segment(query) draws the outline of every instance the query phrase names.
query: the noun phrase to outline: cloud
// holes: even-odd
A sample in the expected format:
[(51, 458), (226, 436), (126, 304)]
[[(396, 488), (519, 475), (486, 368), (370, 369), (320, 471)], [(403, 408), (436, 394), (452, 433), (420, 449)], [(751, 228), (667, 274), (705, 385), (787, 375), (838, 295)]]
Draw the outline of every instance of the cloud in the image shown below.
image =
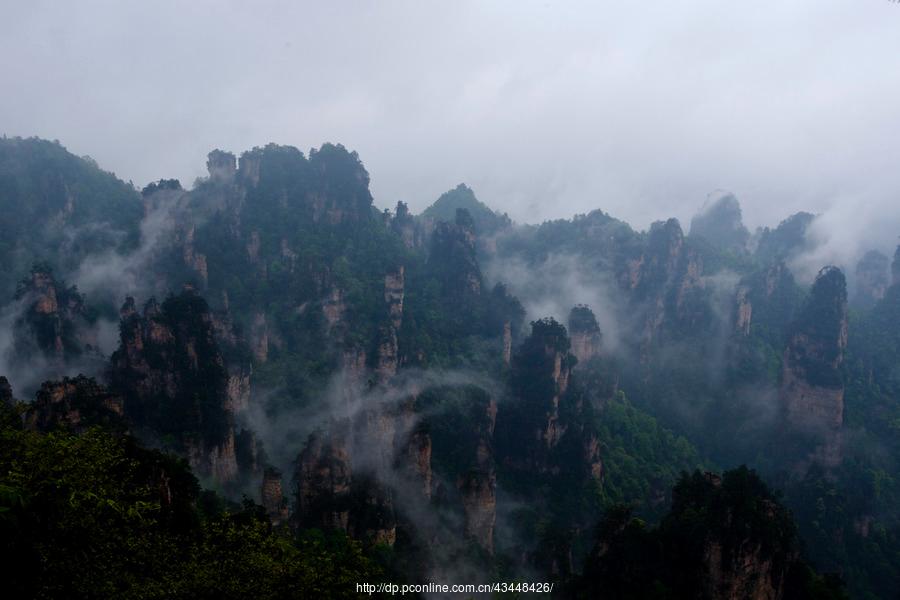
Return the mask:
[(527, 223), (599, 208), (642, 228), (657, 219), (675, 215), (685, 224), (713, 188), (732, 189), (742, 201), (749, 227), (774, 223), (800, 209), (823, 214), (830, 205), (859, 198), (872, 214), (892, 209), (900, 190), (894, 138), (900, 122), (900, 36), (895, 35), (900, 6), (881, 0), (768, 2), (736, 6), (703, 0), (661, 6), (606, 2), (458, 2), (451, 4), (405, 2), (257, 3), (253, 4), (163, 1), (150, 4), (28, 2), (6, 6), (0, 75), (9, 92), (0, 97), (0, 132), (60, 139), (78, 154), (89, 154), (124, 178), (141, 184), (166, 176), (189, 182), (203, 173), (205, 153), (216, 146), (238, 151), (271, 141), (307, 148), (330, 139), (358, 150), (370, 171), (377, 204), (390, 207), (400, 198), (418, 211), (461, 180), (470, 183), (484, 201)]
[(570, 311), (577, 304), (586, 304), (595, 313), (603, 338), (603, 347), (606, 352), (615, 352), (618, 348), (626, 326), (627, 316), (623, 309), (624, 298), (616, 285), (608, 280), (609, 274), (591, 267), (591, 261), (585, 257), (566, 254), (551, 254), (542, 263), (532, 264), (518, 258), (494, 257), (484, 265), (485, 277), (493, 283), (502, 282), (519, 299), (526, 311), (526, 321), (552, 317), (567, 326)]

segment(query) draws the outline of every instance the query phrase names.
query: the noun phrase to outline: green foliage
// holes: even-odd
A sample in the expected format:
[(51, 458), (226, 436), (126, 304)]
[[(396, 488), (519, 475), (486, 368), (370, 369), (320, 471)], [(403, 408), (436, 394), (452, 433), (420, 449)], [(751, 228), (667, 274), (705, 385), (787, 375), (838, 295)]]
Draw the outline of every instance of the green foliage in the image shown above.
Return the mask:
[(74, 156), (58, 143), (32, 138), (4, 138), (0, 139), (0, 219), (0, 260), (5, 265), (0, 274), (0, 298), (11, 298), (18, 277), (37, 260), (48, 260), (65, 274), (77, 267), (86, 256), (108, 250), (124, 251), (135, 247), (138, 241), (142, 207), (136, 191), (110, 173), (101, 171), (92, 160)]
[(803, 343), (794, 343), (791, 347), (794, 360), (803, 368), (810, 383), (828, 387), (839, 387), (842, 382), (840, 372), (837, 368), (840, 355), (843, 351), (842, 336), (846, 335), (847, 303), (846, 281), (842, 272), (837, 267), (825, 267), (820, 271), (804, 306), (799, 313), (792, 327), (793, 336), (803, 335)]
[(126, 598), (289, 598), (310, 594), (320, 597), (356, 597), (355, 582), (377, 579), (378, 571), (355, 544), (345, 538), (308, 531), (296, 541), (272, 527), (252, 504), (237, 512), (201, 513), (195, 508), (199, 487), (183, 462), (157, 452), (144, 450), (126, 438), (115, 438), (95, 429), (81, 436), (60, 432), (46, 434), (5, 429), (0, 434), (0, 523), (5, 590), (9, 597)]
[(743, 224), (741, 208), (735, 196), (730, 193), (722, 196), (692, 219), (690, 229), (690, 235), (702, 238), (716, 247), (725, 250), (729, 250), (739, 253), (745, 252), (750, 236), (749, 232)]
[(633, 406), (621, 391), (606, 403), (596, 422), (596, 426), (602, 446), (601, 454), (603, 458), (604, 476), (600, 492), (602, 505), (632, 504), (643, 514), (649, 516), (658, 515), (660, 510), (666, 506), (666, 492), (673, 484), (681, 472), (698, 468), (702, 462), (696, 450), (686, 438), (676, 435), (660, 426), (656, 419)]
[(782, 589), (785, 598), (846, 598), (837, 579), (819, 577), (798, 558), (799, 541), (789, 512), (782, 507), (757, 475), (744, 466), (719, 476), (709, 474), (683, 474), (673, 490), (673, 506), (657, 528), (649, 528), (623, 507), (610, 508), (597, 530), (597, 544), (576, 590), (581, 597), (604, 596), (627, 599), (716, 597), (724, 591), (713, 587), (718, 584), (732, 585), (740, 581), (752, 588), (737, 588), (738, 593), (750, 594), (753, 588), (762, 590), (770, 586)]
[(52, 267), (46, 261), (39, 261), (32, 266), (29, 276), (20, 280), (16, 286), (15, 299), (23, 302), (25, 308), (15, 322), (13, 330), (15, 355), (11, 357), (13, 363), (22, 366), (41, 356), (53, 359), (73, 360), (79, 357), (87, 350), (95, 350), (89, 345), (84, 345), (79, 338), (80, 330), (96, 322), (98, 312), (87, 307), (76, 286), (68, 286), (65, 281), (55, 279)]
[(474, 385), (452, 386), (429, 387), (416, 398), (416, 412), (427, 415), (422, 424), (423, 431), (429, 433), (432, 443), (433, 466), (436, 471), (452, 481), (469, 469), (477, 466), (477, 456), (479, 443), (490, 438), (490, 430), (493, 425), (489, 407), (491, 400), (490, 394), (482, 388)]
[(756, 258), (763, 264), (786, 260), (797, 254), (808, 247), (806, 236), (807, 229), (815, 218), (811, 213), (799, 212), (781, 222), (775, 229), (765, 228), (760, 237), (755, 254)]
[(459, 184), (456, 188), (444, 193), (430, 206), (422, 212), (422, 217), (437, 221), (454, 222), (459, 210), (465, 210), (475, 232), (484, 235), (488, 235), (509, 226), (511, 222), (507, 214), (500, 215), (478, 200), (472, 190), (464, 184)]
[(577, 332), (599, 333), (600, 329), (594, 314), (588, 306), (584, 305), (577, 305), (571, 309), (569, 316), (568, 323), (570, 330)]

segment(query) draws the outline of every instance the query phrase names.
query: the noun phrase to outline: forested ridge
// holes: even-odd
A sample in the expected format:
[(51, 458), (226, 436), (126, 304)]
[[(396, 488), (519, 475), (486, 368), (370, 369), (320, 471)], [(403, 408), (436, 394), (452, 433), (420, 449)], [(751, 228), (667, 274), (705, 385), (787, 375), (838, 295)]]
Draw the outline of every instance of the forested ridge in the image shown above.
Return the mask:
[(686, 233), (674, 218), (639, 231), (601, 210), (535, 225), (516, 224), (460, 183), (417, 216), (404, 202), (379, 210), (360, 156), (336, 143), (308, 151), (271, 144), (239, 155), (217, 149), (208, 155), (208, 174), (189, 187), (166, 178), (138, 190), (58, 144), (34, 138), (2, 138), (0, 144), (0, 258), (6, 266), (0, 284), (0, 411), (0, 518), (7, 586), (13, 597), (249, 597), (356, 596), (355, 582), (555, 581), (559, 597), (665, 598), (893, 598), (900, 586), (900, 325), (900, 261), (873, 248), (854, 266), (822, 264), (811, 281), (794, 267), (816, 242), (806, 234), (816, 217), (804, 212), (752, 233), (743, 225), (739, 200), (727, 193), (697, 214)]

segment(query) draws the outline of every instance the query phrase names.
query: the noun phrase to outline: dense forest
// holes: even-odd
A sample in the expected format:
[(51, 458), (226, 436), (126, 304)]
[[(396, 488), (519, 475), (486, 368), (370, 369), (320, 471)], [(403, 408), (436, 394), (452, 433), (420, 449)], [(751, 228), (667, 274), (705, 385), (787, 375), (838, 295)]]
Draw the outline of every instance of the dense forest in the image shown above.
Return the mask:
[(307, 152), (272, 144), (239, 154), (214, 149), (208, 156), (208, 174), (189, 187), (164, 178), (139, 190), (53, 141), (2, 137), (0, 148), (0, 464), (0, 512), (6, 597), (129, 598), (356, 597), (358, 582), (428, 583), (554, 582), (553, 596), (595, 598), (896, 598), (900, 575), (900, 247), (892, 258), (873, 247), (854, 266), (822, 264), (811, 282), (792, 268), (815, 242), (806, 234), (817, 217), (805, 212), (751, 233), (744, 225), (738, 199), (726, 193), (699, 212), (686, 233), (674, 218), (640, 231), (600, 210), (534, 225), (517, 224), (459, 184), (417, 216), (404, 204), (378, 209), (360, 156), (334, 143)]

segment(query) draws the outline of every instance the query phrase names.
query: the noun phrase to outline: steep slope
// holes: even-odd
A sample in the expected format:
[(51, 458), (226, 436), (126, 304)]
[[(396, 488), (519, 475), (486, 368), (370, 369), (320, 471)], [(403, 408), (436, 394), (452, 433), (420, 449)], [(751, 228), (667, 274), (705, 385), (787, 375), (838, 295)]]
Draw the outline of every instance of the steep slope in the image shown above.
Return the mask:
[(780, 395), (784, 408), (786, 425), (800, 447), (811, 445), (815, 448), (814, 460), (820, 461), (827, 466), (836, 466), (841, 461), (841, 432), (843, 420), (844, 388), (841, 369), (848, 338), (848, 324), (846, 283), (843, 273), (835, 267), (827, 267), (819, 273), (806, 302), (792, 326), (788, 345), (785, 351)]
[[(236, 483), (242, 472), (237, 458), (242, 455), (259, 456), (253, 436), (242, 435), (235, 422), (235, 413), (241, 406), (240, 397), (235, 397), (236, 387), (230, 386), (227, 368), (215, 338), (212, 317), (205, 301), (192, 290), (168, 298), (160, 305), (153, 298), (147, 302), (142, 313), (138, 313), (133, 298), (127, 299), (121, 310), (120, 347), (112, 356), (108, 376), (112, 390), (123, 398), (125, 415), (143, 436), (158, 437), (166, 448), (186, 457), (197, 474), (223, 485)], [(246, 475), (262, 469), (259, 464), (243, 465)]]
[(739, 253), (746, 251), (751, 235), (742, 222), (742, 212), (737, 198), (731, 194), (725, 194), (710, 203), (699, 213), (693, 217), (690, 227), (690, 235), (702, 238), (714, 246), (723, 250)]
[(137, 191), (110, 173), (102, 171), (91, 159), (74, 156), (58, 143), (32, 138), (4, 138), (0, 139), (0, 224), (0, 258), (5, 266), (0, 275), (0, 304), (12, 297), (17, 280), (37, 261), (47, 261), (66, 277), (87, 255), (109, 249), (128, 250), (137, 244), (142, 211)]
[(844, 598), (837, 580), (818, 578), (800, 558), (800, 543), (789, 512), (782, 506), (753, 471), (742, 467), (722, 474), (704, 473), (684, 474), (673, 491), (672, 509), (656, 528), (649, 528), (640, 520), (631, 518), (626, 507), (611, 512), (599, 526), (597, 540), (578, 590), (582, 597), (623, 598), (685, 598), (734, 600), (743, 599), (765, 600), (819, 598)]

